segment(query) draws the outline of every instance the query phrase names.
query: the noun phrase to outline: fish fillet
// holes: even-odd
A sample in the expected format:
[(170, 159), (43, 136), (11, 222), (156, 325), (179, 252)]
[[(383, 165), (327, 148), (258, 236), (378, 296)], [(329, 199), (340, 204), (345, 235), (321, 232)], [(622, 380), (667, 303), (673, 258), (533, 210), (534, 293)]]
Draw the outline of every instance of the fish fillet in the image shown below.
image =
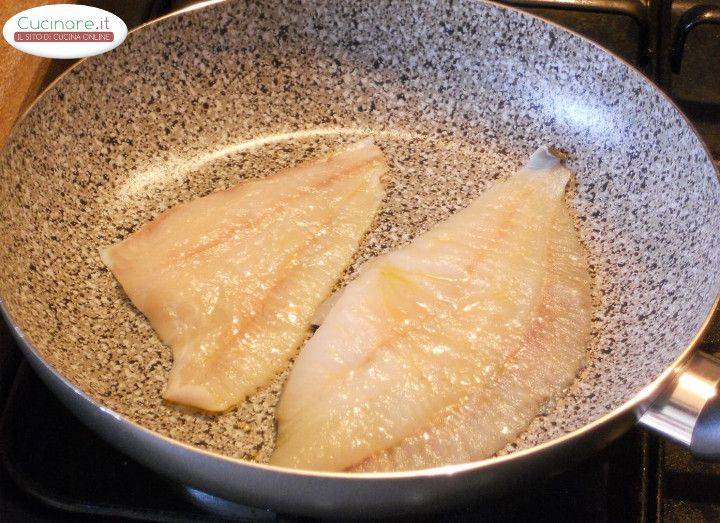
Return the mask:
[(368, 140), (323, 160), (307, 163), (267, 178), (250, 181), (170, 209), (121, 242), (102, 251), (101, 256), (136, 307), (144, 313), (162, 341), (172, 348), (174, 362), (164, 394), (167, 400), (210, 411), (222, 411), (232, 407), (277, 375), (286, 365), (306, 336), (313, 315), (342, 273), (377, 212), (383, 193), (380, 179), (387, 166), (379, 148)]
[(590, 280), (586, 258), (563, 198), (570, 173), (546, 150), (540, 149), (517, 175), (488, 189), (477, 201), (401, 249), (372, 261), (342, 293), (316, 333), (299, 354), (278, 406), (278, 441), (272, 464), (305, 469), (370, 471), (416, 469), (480, 459), (496, 453), (517, 437), (548, 399), (566, 387), (581, 366), (589, 340), (591, 315)]

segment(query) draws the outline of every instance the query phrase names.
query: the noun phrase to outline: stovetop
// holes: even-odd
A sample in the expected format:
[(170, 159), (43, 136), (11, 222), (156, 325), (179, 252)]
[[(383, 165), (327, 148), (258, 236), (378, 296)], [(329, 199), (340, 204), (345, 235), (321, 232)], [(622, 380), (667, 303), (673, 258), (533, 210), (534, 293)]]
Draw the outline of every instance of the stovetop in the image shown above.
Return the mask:
[[(265, 521), (270, 520), (293, 521), (300, 518), (228, 502), (176, 483), (159, 475), (128, 458), (103, 441), (74, 417), (51, 393), (21, 358), (5, 326), (0, 324), (0, 343), (3, 351), (1, 391), (5, 394), (0, 424), (0, 521), (117, 521), (130, 520), (188, 522), (228, 520)], [(479, 505), (471, 501), (451, 512), (407, 521), (527, 521), (715, 521), (720, 520), (720, 464), (697, 463), (686, 451), (635, 428), (607, 448), (572, 470), (536, 483), (532, 488)]]
[[(95, 516), (136, 518), (154, 521), (209, 521), (225, 515), (251, 520), (283, 519), (288, 521), (294, 518), (266, 511), (237, 506), (167, 480), (125, 457), (97, 437), (66, 410), (43, 385), (24, 362), (18, 372), (0, 430), (0, 444), (3, 450), (5, 474), (25, 493), (49, 507)], [(450, 522), (492, 518), (503, 521), (528, 520), (557, 521), (566, 517), (585, 521), (618, 520), (629, 515), (634, 520), (652, 519), (656, 508), (645, 492), (650, 489), (657, 452), (657, 442), (639, 431), (635, 431), (573, 471), (539, 483), (531, 490), (525, 490), (521, 498), (514, 496), (478, 506), (468, 505), (442, 517)], [(17, 507), (18, 514), (24, 515), (23, 507)]]
[[(215, 521), (225, 519), (262, 520), (294, 520), (291, 516), (230, 503), (165, 479), (116, 451), (74, 418), (52, 395), (23, 360), (6, 327), (0, 321), (0, 410), (0, 502), (0, 521)], [(518, 493), (479, 505), (469, 502), (450, 513), (426, 517), (427, 521), (471, 521), (482, 519), (497, 521), (720, 521), (720, 465), (698, 463), (686, 451), (635, 428), (603, 451), (568, 472), (544, 480)], [(707, 58), (720, 56), (720, 0), (505, 0), (571, 28), (603, 44), (642, 70), (672, 97), (689, 115), (717, 159), (720, 155), (720, 61)], [(98, 0), (90, 3), (119, 14), (131, 28), (145, 20), (184, 6), (188, 1), (152, 0), (129, 2)], [(706, 349), (720, 348), (720, 320), (706, 339)], [(56, 63), (50, 74), (58, 74), (68, 63)]]

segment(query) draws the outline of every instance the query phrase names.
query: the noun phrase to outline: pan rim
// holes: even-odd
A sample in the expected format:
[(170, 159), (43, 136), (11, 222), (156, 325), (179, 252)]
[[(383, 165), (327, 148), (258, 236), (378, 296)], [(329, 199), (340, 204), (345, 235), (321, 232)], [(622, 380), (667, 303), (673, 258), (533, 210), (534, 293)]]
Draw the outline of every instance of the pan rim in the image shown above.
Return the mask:
[[(604, 425), (633, 413), (636, 421), (667, 383), (692, 356), (707, 331), (715, 313), (720, 309), (720, 285), (715, 290), (715, 298), (695, 336), (669, 366), (653, 380), (623, 403), (596, 419), (572, 431), (539, 444), (507, 454), (463, 463), (416, 470), (387, 472), (333, 472), (288, 468), (245, 460), (206, 450), (171, 438), (137, 423), (94, 399), (68, 378), (54, 368), (30, 341), (20, 327), (13, 319), (5, 304), (5, 300), (0, 295), (0, 313), (12, 331), (22, 350), (44, 368), (64, 386), (100, 412), (146, 436), (203, 457), (219, 460), (236, 467), (247, 467), (262, 472), (320, 479), (369, 480), (374, 482), (446, 476), (498, 467), (580, 439)], [(513, 6), (501, 4), (494, 0), (479, 0), (479, 2), (535, 19), (570, 34), (609, 55), (649, 85), (668, 104), (674, 109), (694, 135), (704, 150), (706, 159), (713, 168), (715, 182), (720, 189), (720, 172), (714, 161), (707, 145), (695, 126), (675, 101), (650, 78), (621, 56), (573, 30), (546, 19)], [(57, 85), (78, 67), (91, 57), (85, 57), (77, 61), (47, 85), (18, 117), (0, 150), (4, 150), (11, 141), (21, 124), (40, 101)], [(148, 21), (128, 31), (128, 35), (142, 30), (165, 20), (191, 12), (226, 3), (232, 0), (207, 0)]]

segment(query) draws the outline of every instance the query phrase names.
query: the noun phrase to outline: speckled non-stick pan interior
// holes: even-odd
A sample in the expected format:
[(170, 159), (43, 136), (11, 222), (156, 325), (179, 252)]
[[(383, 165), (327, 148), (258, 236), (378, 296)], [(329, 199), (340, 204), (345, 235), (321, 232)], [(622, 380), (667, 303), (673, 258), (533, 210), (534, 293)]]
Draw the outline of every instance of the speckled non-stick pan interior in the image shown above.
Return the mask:
[(525, 14), (470, 0), (444, 4), (400, 2), (227, 2), (160, 21), (130, 35), (121, 48), (87, 60), (56, 84), (34, 107), (17, 128), (0, 159), (0, 293), (10, 314), (44, 358), (88, 395), (127, 418), (177, 440), (236, 457), (265, 460), (273, 447), (273, 413), (284, 375), (235, 410), (218, 416), (203, 415), (163, 403), (160, 396), (171, 364), (171, 351), (160, 343), (142, 315), (133, 308), (99, 258), (98, 249), (119, 240), (170, 206), (272, 172), (371, 134), (388, 156), (391, 169), (380, 217), (362, 245), (355, 263), (400, 245), (467, 204), (494, 180), (509, 176), (538, 145), (549, 144), (568, 151), (577, 182), (570, 195), (595, 273), (597, 305), (589, 363), (567, 393), (538, 417), (517, 445), (526, 446), (573, 430), (621, 405), (669, 366), (693, 338), (708, 313), (720, 283), (720, 190), (705, 149), (676, 109), (634, 71), (586, 41)]

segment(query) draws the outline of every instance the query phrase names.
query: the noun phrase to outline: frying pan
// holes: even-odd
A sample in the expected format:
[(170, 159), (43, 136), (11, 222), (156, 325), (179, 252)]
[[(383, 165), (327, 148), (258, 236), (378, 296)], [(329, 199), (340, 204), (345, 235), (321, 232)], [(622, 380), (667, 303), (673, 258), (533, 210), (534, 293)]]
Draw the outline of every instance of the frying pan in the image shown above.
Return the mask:
[[(634, 69), (583, 38), (521, 12), (473, 0), (448, 3), (374, 2), (223, 2), (175, 14), (135, 30), (118, 50), (82, 61), (47, 90), (18, 123), (0, 158), (0, 292), (5, 316), (35, 370), (76, 415), (114, 445), (141, 462), (184, 483), (231, 500), (295, 513), (373, 515), (432, 509), (489, 496), (566, 467), (613, 440), (637, 420), (708, 457), (720, 455), (715, 391), (720, 372), (718, 361), (694, 350), (715, 306), (720, 286), (720, 184), (706, 148), (678, 109)], [(492, 459), (420, 471), (368, 474), (322, 473), (277, 468), (260, 463), (272, 452), (273, 412), (284, 374), (232, 412), (217, 416), (202, 415), (165, 404), (159, 398), (172, 358), (101, 262), (97, 250), (120, 239), (173, 204), (231, 186), (243, 178), (260, 177), (372, 134), (391, 162), (384, 207), (344, 280), (367, 258), (396, 247), (468, 203), (496, 179), (510, 175), (538, 145), (549, 144), (566, 151), (576, 182), (569, 197), (577, 213), (580, 233), (590, 253), (596, 290), (595, 331), (587, 365), (560, 399), (545, 406), (519, 440)]]

